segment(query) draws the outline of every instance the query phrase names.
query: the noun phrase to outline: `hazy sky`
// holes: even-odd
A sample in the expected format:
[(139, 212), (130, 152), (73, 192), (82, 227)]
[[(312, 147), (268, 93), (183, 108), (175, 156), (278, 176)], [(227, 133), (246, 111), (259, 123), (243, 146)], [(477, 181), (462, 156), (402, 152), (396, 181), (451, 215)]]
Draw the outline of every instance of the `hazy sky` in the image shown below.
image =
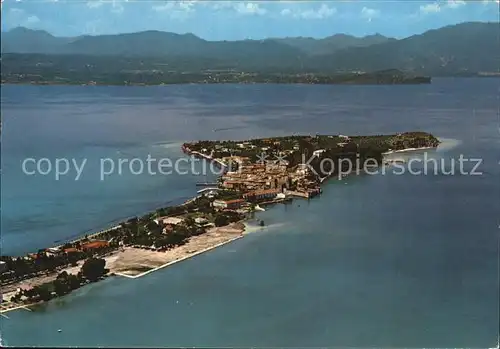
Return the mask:
[(200, 1), (89, 0), (2, 0), (2, 31), (21, 26), (36, 29), (43, 29), (57, 36), (73, 36), (85, 34), (100, 34), (130, 32), (153, 29), (181, 33), (191, 32), (203, 38), (213, 40), (297, 36), (325, 37), (337, 33), (347, 33), (359, 36), (376, 33), (394, 37), (403, 37), (446, 25), (467, 21), (499, 21), (499, 0), (453, 1), (418, 1), (412, 0), (390, 1), (361, 1), (357, 0), (335, 1)]

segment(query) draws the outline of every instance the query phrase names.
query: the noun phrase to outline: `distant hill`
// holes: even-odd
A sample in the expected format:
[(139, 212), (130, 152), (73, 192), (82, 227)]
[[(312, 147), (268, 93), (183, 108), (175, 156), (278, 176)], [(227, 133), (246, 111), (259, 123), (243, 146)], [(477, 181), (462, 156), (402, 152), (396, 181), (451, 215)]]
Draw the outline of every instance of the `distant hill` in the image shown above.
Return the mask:
[(64, 46), (79, 38), (68, 38), (56, 37), (45, 31), (41, 30), (33, 30), (21, 27), (19, 27), (6, 32), (2, 32), (1, 37), (1, 49), (2, 53), (6, 52), (21, 53), (60, 53)]
[[(57, 38), (46, 32), (17, 28), (2, 34), (2, 69), (13, 73), (28, 69), (36, 63), (45, 63), (66, 69), (77, 69), (83, 65), (92, 66), (94, 70), (110, 71), (155, 69), (161, 71), (198, 71), (210, 69), (229, 69), (248, 72), (296, 72), (333, 73), (359, 71), (368, 72), (395, 69), (414, 74), (436, 75), (474, 75), (480, 72), (497, 72), (500, 66), (499, 23), (470, 22), (440, 28), (399, 40), (385, 37), (379, 34), (359, 38), (343, 34), (337, 34), (323, 39), (303, 38), (277, 38), (262, 40), (208, 41), (191, 34), (179, 34), (156, 31), (149, 31), (126, 34)], [(19, 53), (36, 55), (18, 57)]]
[(271, 40), (215, 41), (206, 41), (192, 34), (180, 34), (157, 31), (148, 31), (113, 35), (83, 36), (75, 38), (57, 38), (46, 32), (32, 30), (24, 28), (17, 28), (2, 34), (2, 53), (31, 53), (99, 56), (142, 57), (180, 57), (193, 56), (202, 59), (215, 59), (220, 58), (233, 61), (238, 65), (239, 60), (249, 60), (256, 64), (278, 64), (285, 57), (294, 57), (298, 59), (306, 55), (300, 49)]
[(391, 41), (366, 47), (352, 47), (340, 50), (332, 54), (311, 57), (308, 65), (320, 70), (331, 69), (350, 71), (354, 70), (373, 71), (388, 69), (398, 69), (402, 71), (438, 75), (468, 74), (484, 71), (500, 71), (500, 44), (499, 40), (500, 30), (499, 23), (486, 23), (470, 22), (445, 27), (409, 37), (401, 40)]
[(361, 38), (345, 34), (337, 34), (324, 38), (318, 39), (307, 37), (295, 37), (271, 39), (300, 49), (305, 52), (311, 55), (329, 54), (339, 50), (351, 47), (365, 47), (390, 41), (394, 41), (397, 39), (386, 37), (380, 34), (370, 35)]
[(112, 35), (84, 36), (69, 38), (56, 37), (45, 31), (18, 27), (2, 34), (2, 53), (9, 53), (77, 54), (142, 56), (149, 57), (156, 56), (175, 55), (179, 56), (197, 54), (210, 55), (236, 48), (240, 50), (247, 51), (254, 49), (265, 49), (269, 50), (272, 48), (286, 50), (282, 53), (291, 53), (290, 48), (298, 49), (303, 53), (312, 55), (333, 53), (338, 50), (350, 47), (363, 47), (395, 40), (378, 34), (366, 36), (360, 38), (345, 34), (337, 34), (321, 39), (303, 37), (275, 38), (263, 40), (217, 41), (206, 41), (192, 34), (180, 34), (157, 31), (147, 31)]

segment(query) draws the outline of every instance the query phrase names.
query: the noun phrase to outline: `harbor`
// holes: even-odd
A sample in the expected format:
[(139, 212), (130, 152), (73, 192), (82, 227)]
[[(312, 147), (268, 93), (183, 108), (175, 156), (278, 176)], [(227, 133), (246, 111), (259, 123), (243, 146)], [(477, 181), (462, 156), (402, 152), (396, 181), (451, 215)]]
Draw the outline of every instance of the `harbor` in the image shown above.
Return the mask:
[(205, 182), (197, 182), (196, 185), (198, 187), (211, 187), (219, 185), (217, 184), (219, 183), (211, 182), (213, 183)]

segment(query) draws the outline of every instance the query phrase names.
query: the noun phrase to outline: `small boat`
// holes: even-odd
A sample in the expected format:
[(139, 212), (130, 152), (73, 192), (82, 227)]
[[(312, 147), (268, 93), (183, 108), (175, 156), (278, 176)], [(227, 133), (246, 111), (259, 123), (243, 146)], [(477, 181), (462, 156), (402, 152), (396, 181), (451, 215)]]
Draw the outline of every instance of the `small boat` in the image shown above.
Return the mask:
[(61, 331), (62, 333), (62, 329), (58, 329), (59, 334)]

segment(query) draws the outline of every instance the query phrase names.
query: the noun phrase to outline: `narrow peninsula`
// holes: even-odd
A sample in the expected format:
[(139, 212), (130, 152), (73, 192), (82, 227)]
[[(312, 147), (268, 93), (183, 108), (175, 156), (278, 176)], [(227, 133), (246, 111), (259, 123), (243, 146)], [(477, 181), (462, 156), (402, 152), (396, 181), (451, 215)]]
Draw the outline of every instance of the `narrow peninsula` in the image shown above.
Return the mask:
[(219, 168), (222, 174), (216, 183), (197, 183), (208, 187), (198, 191), (198, 195), (181, 205), (160, 208), (141, 217), (133, 217), (112, 227), (57, 246), (39, 250), (24, 256), (0, 256), (1, 312), (22, 308), (63, 296), (78, 288), (111, 275), (133, 278), (139, 277), (159, 269), (243, 237), (245, 229), (244, 221), (264, 205), (290, 201), (294, 198), (310, 198), (321, 194), (321, 184), (326, 179), (335, 175), (347, 176), (353, 173), (366, 170), (367, 163), (372, 167), (384, 166), (387, 161), (383, 155), (392, 152), (438, 147), (440, 141), (431, 134), (423, 132), (411, 132), (391, 135), (361, 136), (327, 135), (313, 135), (278, 137), (238, 141), (200, 141), (184, 143), (181, 149), (189, 156), (201, 158)]

